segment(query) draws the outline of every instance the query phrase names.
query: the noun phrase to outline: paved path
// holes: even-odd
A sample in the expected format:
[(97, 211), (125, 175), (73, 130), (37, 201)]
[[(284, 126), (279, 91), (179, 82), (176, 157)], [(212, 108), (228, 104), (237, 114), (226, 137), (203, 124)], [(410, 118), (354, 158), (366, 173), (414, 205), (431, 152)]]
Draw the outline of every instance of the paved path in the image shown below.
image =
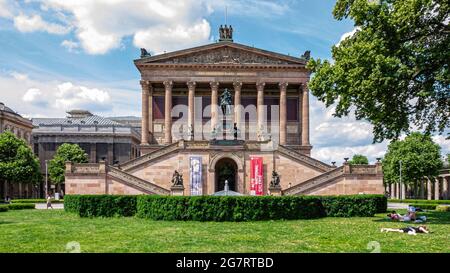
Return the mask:
[(407, 209), (409, 204), (407, 203), (394, 203), (388, 202), (388, 209)]
[[(35, 206), (36, 209), (47, 209), (46, 204), (47, 203), (36, 203)], [(58, 204), (52, 204), (52, 207), (55, 209), (64, 209), (64, 204), (60, 203), (56, 203)]]

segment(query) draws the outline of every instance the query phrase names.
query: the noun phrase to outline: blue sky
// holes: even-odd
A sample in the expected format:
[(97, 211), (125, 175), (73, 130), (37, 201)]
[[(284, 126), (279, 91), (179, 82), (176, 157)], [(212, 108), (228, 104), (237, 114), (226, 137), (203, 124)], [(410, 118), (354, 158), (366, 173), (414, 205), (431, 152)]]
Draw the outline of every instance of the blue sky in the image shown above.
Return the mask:
[[(338, 21), (332, 17), (334, 1), (328, 0), (269, 1), (257, 0), (196, 0), (174, 1), (150, 0), (28, 0), (24, 1), (0, 0), (0, 100), (26, 117), (63, 117), (66, 110), (74, 108), (86, 108), (100, 115), (140, 115), (140, 95), (139, 74), (133, 63), (140, 53), (139, 47), (144, 47), (154, 54), (215, 42), (218, 35), (218, 26), (225, 23), (225, 6), (227, 10), (227, 22), (233, 25), (235, 42), (299, 57), (305, 50), (311, 50), (313, 57), (329, 59), (331, 46), (339, 42), (342, 36), (355, 28), (350, 20)], [(315, 99), (311, 97), (311, 138), (314, 146), (313, 156), (328, 162), (333, 160), (341, 162), (342, 158), (357, 153), (367, 154), (373, 160), (384, 153), (388, 142), (372, 145), (371, 126), (363, 121), (357, 121), (352, 117), (337, 119), (332, 117), (333, 109), (327, 109)], [(440, 137), (435, 138), (448, 152), (450, 144)]]

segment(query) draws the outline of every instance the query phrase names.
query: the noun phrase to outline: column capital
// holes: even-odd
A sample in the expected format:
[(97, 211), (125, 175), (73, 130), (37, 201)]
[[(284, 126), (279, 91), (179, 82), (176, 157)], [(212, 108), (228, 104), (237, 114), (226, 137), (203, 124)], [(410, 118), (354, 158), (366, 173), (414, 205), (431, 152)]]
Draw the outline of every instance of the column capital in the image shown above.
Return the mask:
[(257, 89), (263, 89), (265, 85), (265, 82), (257, 82), (256, 85)]
[(189, 89), (195, 88), (196, 86), (196, 82), (194, 81), (189, 81), (186, 83)]
[(141, 80), (140, 83), (140, 84), (143, 90), (144, 89), (148, 89), (152, 86), (151, 85), (150, 81), (145, 80)]
[(233, 84), (233, 85), (235, 89), (243, 87), (242, 86), (242, 82), (238, 81), (234, 81)]
[(172, 88), (173, 84), (173, 81), (169, 80), (165, 80), (167, 81), (163, 81), (164, 86), (167, 88)]
[(212, 88), (218, 88), (219, 86), (219, 82), (215, 81), (214, 81), (210, 82), (211, 89)]
[(289, 83), (287, 82), (281, 82), (277, 85), (279, 85), (280, 89), (286, 89), (288, 87)]

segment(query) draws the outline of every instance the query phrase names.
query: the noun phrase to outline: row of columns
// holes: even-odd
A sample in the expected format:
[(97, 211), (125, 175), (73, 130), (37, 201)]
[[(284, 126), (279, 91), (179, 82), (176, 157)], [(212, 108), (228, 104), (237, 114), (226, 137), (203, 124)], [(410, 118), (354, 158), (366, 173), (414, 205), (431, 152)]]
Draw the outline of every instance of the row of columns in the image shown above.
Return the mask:
[[(141, 144), (149, 144), (149, 132), (153, 128), (152, 105), (153, 90), (149, 81), (141, 81), (142, 91), (142, 129)], [(279, 138), (280, 144), (285, 145), (287, 141), (287, 92), (288, 82), (279, 83), (280, 93), (280, 114), (279, 127), (280, 125)], [(172, 124), (172, 119), (171, 115), (172, 107), (172, 93), (173, 81), (164, 81), (165, 95), (165, 136), (164, 141), (166, 145), (172, 143), (172, 134), (171, 130)], [(301, 107), (302, 111), (301, 115), (302, 133), (301, 142), (303, 146), (309, 146), (309, 94), (307, 86), (303, 86), (300, 96), (301, 98)], [(211, 92), (211, 130), (217, 127), (219, 112), (218, 102), (219, 94), (219, 82), (210, 82)], [(256, 82), (257, 96), (257, 126), (258, 130), (262, 129), (264, 124), (264, 92), (265, 82)], [(188, 88), (188, 125), (194, 127), (195, 112), (194, 103), (196, 82), (190, 81), (186, 83)], [(241, 103), (241, 94), (242, 82), (233, 82), (234, 89), (235, 121), (238, 127), (241, 120), (241, 111), (239, 111)]]
[[(419, 182), (419, 194), (418, 198), (423, 199), (433, 200), (446, 199), (450, 199), (450, 176), (440, 176), (434, 179), (425, 179)], [(406, 186), (399, 183), (395, 183), (390, 185), (390, 190), (391, 198), (398, 199), (406, 199)]]

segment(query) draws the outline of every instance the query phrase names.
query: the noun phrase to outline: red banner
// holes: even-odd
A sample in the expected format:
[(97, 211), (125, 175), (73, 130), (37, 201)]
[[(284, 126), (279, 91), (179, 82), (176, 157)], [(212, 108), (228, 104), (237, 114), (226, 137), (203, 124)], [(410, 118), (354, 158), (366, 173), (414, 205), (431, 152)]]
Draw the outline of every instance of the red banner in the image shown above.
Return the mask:
[(250, 176), (251, 180), (250, 187), (250, 195), (263, 195), (263, 164), (262, 157), (251, 157), (250, 166), (250, 172), (251, 172)]

